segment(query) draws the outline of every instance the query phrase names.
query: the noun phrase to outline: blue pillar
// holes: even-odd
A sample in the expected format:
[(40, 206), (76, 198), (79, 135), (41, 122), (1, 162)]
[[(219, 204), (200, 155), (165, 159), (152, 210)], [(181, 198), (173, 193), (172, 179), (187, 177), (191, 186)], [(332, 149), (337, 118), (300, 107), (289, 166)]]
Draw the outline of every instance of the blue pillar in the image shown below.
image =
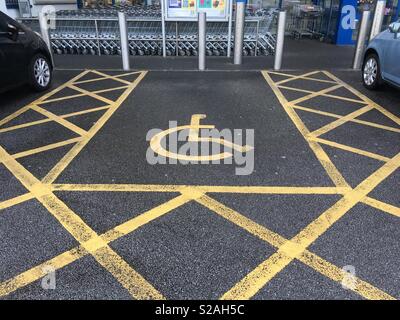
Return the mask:
[(357, 11), (357, 0), (341, 0), (339, 8), (339, 17), (337, 27), (336, 44), (341, 45), (352, 45), (356, 42), (352, 38), (353, 32), (356, 26), (355, 20), (358, 19), (360, 15)]
[(397, 2), (397, 9), (395, 14), (394, 17), (393, 21), (395, 22), (396, 21), (400, 18), (400, 0)]

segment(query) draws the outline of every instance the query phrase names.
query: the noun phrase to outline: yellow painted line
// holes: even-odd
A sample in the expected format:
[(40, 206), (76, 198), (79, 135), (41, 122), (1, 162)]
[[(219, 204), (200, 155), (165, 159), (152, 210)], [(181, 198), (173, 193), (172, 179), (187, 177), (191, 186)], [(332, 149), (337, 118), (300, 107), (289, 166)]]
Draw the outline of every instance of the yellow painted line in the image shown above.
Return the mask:
[(102, 240), (108, 243), (116, 240), (123, 236), (128, 234), (136, 230), (146, 224), (164, 215), (185, 204), (193, 200), (192, 198), (186, 195), (182, 194), (148, 211), (112, 229), (101, 236)]
[(104, 80), (111, 79), (119, 81), (123, 83), (130, 84), (130, 83), (131, 82), (118, 78), (127, 76), (129, 75), (138, 74), (142, 71), (132, 72), (126, 73), (112, 76), (106, 75), (103, 73), (98, 72), (94, 70), (91, 71), (99, 75), (104, 75), (102, 76), (97, 78), (79, 81), (78, 81), (73, 84), (80, 84), (94, 82)]
[(17, 159), (25, 157), (42, 152), (48, 151), (54, 149), (78, 142), (82, 140), (82, 138), (80, 137), (76, 137), (78, 138), (75, 138), (59, 142), (43, 146), (18, 153), (12, 155), (14, 159)]
[[(0, 129), (0, 133), (8, 132), (11, 131), (36, 125), (47, 123), (53, 121), (53, 120), (52, 120), (48, 118), (40, 120), (39, 120), (26, 123), (19, 125), (9, 127), (2, 129)], [(90, 113), (99, 111), (104, 110), (109, 108), (108, 104), (107, 106), (99, 107), (94, 108), (76, 112), (71, 113), (63, 115), (58, 116), (64, 119), (71, 117)]]
[(310, 133), (311, 138), (312, 137), (317, 137), (321, 135), (325, 134), (330, 131), (363, 114), (373, 109), (373, 107), (371, 106), (366, 106), (364, 107), (359, 109), (334, 121)]
[[(37, 266), (26, 271), (19, 275), (0, 284), (0, 297), (7, 295), (14, 291), (31, 283), (43, 277), (44, 275), (42, 271), (45, 266), (52, 266), (57, 270), (75, 261), (90, 253), (86, 249), (85, 251), (83, 244), (79, 246)], [(188, 196), (181, 195), (143, 213), (120, 225), (100, 236), (103, 241), (108, 244), (156, 219), (169, 212), (192, 200)], [(126, 269), (126, 265), (117, 258), (116, 256), (113, 260), (117, 259), (118, 267), (114, 272), (122, 272), (119, 269)], [(139, 297), (140, 293), (131, 283), (127, 282), (125, 286), (130, 287), (131, 292), (135, 291), (135, 296)], [(137, 273), (129, 274), (134, 279), (136, 284), (140, 282), (145, 285)], [(100, 252), (102, 261), (106, 264), (108, 263), (105, 257), (111, 252)], [(125, 274), (130, 271), (122, 270), (123, 274)], [(161, 298), (163, 297), (155, 295), (155, 298)], [(127, 280), (122, 278), (121, 281), (125, 282)], [(148, 296), (144, 296), (143, 298), (148, 298)], [(107, 266), (110, 268), (113, 266)]]
[(206, 195), (202, 195), (204, 196), (195, 199), (195, 201), (233, 223), (249, 232), (255, 236), (267, 242), (275, 247), (279, 247), (283, 245), (287, 241), (283, 237), (275, 233), (260, 225), (248, 218), (240, 214), (234, 210), (228, 207), (214, 199)]
[[(342, 269), (335, 266), (327, 261), (308, 251), (305, 251), (298, 259), (305, 264), (329, 278), (334, 281), (338, 282), (342, 282), (344, 273)], [(397, 300), (385, 292), (364, 281), (357, 277), (355, 277), (355, 286), (352, 290), (367, 299), (372, 300)]]
[(180, 192), (188, 188), (206, 193), (227, 193), (260, 194), (343, 194), (347, 192), (349, 188), (327, 187), (293, 187), (271, 186), (222, 186), (188, 185), (154, 185), (132, 184), (52, 184), (52, 190), (57, 191), (95, 191), (118, 192)]
[(221, 300), (248, 300), (254, 296), (263, 287), (292, 261), (291, 257), (286, 255), (283, 253), (278, 251), (272, 255), (266, 260), (261, 263), (221, 297)]
[[(128, 84), (128, 85), (132, 83), (126, 80), (118, 78), (120, 77), (129, 75), (130, 73), (120, 74), (121, 75), (115, 76), (108, 75), (104, 73), (97, 70), (93, 70), (93, 72), (97, 74), (106, 78), (107, 79), (109, 79), (121, 82), (121, 83)], [(136, 73), (135, 74), (140, 74), (140, 70), (139, 72), (134, 72)], [(131, 73), (131, 74), (134, 74), (134, 73)]]
[(16, 130), (19, 129), (28, 127), (45, 123), (53, 121), (47, 118), (45, 119), (34, 121), (27, 123), (22, 124), (8, 127), (1, 129), (0, 128), (0, 133), (3, 133)]
[[(275, 247), (280, 249), (280, 252), (271, 257), (271, 259), (266, 260), (261, 264), (251, 273), (234, 286), (234, 287), (222, 296), (221, 299), (248, 299), (253, 296), (270, 280), (284, 267), (291, 262), (293, 256), (287, 248), (296, 246), (292, 244), (288, 240), (276, 233), (271, 231), (223, 204), (208, 196), (204, 195), (194, 200), (197, 202), (260, 239)], [(323, 275), (337, 282), (342, 282), (344, 274), (341, 269), (312, 253), (306, 250), (304, 252), (295, 257), (305, 264), (309, 266)], [(391, 299), (391, 296), (362, 280), (356, 277), (356, 287), (352, 290), (368, 299)], [(246, 292), (246, 296), (243, 296), (243, 286), (250, 289)]]
[(75, 157), (85, 146), (91, 139), (102, 127), (113, 114), (120, 106), (123, 102), (141, 81), (147, 73), (145, 70), (140, 75), (117, 100), (110, 105), (110, 107), (97, 122), (88, 132), (84, 140), (81, 141), (76, 144), (60, 161), (46, 176), (43, 180), (43, 183), (53, 183), (55, 180), (69, 164)]
[(1, 126), (8, 122), (12, 120), (26, 111), (30, 109), (31, 105), (34, 105), (39, 104), (46, 99), (51, 96), (65, 88), (71, 83), (72, 83), (85, 75), (90, 71), (86, 70), (79, 74), (62, 85), (42, 96), (36, 100), (24, 107), (18, 110), (12, 114), (1, 120), (0, 121), (0, 126)]
[(381, 161), (386, 162), (390, 160), (390, 158), (383, 156), (370, 152), (360, 149), (352, 147), (342, 144), (334, 142), (327, 140), (326, 139), (309, 137), (309, 139), (317, 142), (323, 144), (336, 148), (358, 154), (374, 159)]
[(130, 184), (52, 184), (52, 189), (55, 191), (89, 191), (98, 192), (102, 191), (109, 192), (179, 192), (187, 187), (183, 185), (152, 185)]
[[(369, 126), (394, 132), (400, 133), (400, 129), (398, 129), (391, 127), (363, 120), (357, 119), (352, 119), (348, 121), (351, 122)], [(297, 109), (312, 113), (318, 114), (338, 119), (343, 117), (340, 115), (323, 111), (306, 107), (293, 105), (292, 108)]]
[[(80, 94), (71, 95), (58, 98), (50, 99), (47, 100), (42, 102), (41, 105), (49, 103), (51, 103), (66, 100), (75, 98), (80, 97), (86, 96), (86, 94), (84, 93), (78, 93)], [(96, 94), (101, 93), (113, 91), (123, 89), (125, 89), (129, 86), (125, 85), (123, 86), (122, 86), (111, 88), (93, 91), (92, 92)]]
[[(134, 297), (140, 299), (163, 299), (162, 295), (154, 288), (141, 276), (135, 271), (120, 257), (92, 230), (86, 225), (82, 219), (73, 212), (55, 196), (53, 195), (49, 186), (40, 182), (22, 166), (10, 155), (4, 149), (0, 147), (0, 159), (4, 164), (13, 174), (47, 209), (63, 226), (66, 230), (70, 232), (97, 261), (111, 273), (130, 293)], [(144, 71), (138, 81), (134, 82), (116, 102), (111, 109), (115, 110), (145, 75)], [(95, 94), (87, 92), (82, 92), (84, 93), (96, 98)], [(91, 136), (88, 132), (88, 138), (85, 142), (87, 143)], [(72, 160), (70, 151), (68, 159)], [(92, 130), (91, 135), (98, 131)], [(107, 112), (110, 117), (112, 112)], [(102, 116), (102, 120), (107, 120)], [(97, 125), (97, 129), (101, 128)]]
[(72, 99), (82, 97), (87, 95), (83, 93), (77, 93), (77, 94), (65, 96), (57, 98), (52, 99), (48, 99), (40, 103), (40, 105), (42, 105), (57, 102)]
[(331, 87), (324, 89), (320, 91), (317, 91), (303, 97), (293, 100), (290, 102), (292, 105), (296, 105), (307, 100), (309, 100), (318, 96), (320, 96), (327, 93), (335, 90), (342, 87), (344, 85), (340, 84), (338, 84)]
[(313, 242), (331, 226), (335, 222), (339, 219), (349, 210), (365, 197), (379, 184), (391, 174), (400, 167), (400, 153), (391, 159), (380, 168), (367, 178), (354, 189), (349, 191), (348, 193), (333, 206), (327, 210), (305, 228), (296, 236), (291, 240), (294, 242), (303, 247), (307, 247)]
[(115, 102), (111, 100), (99, 95), (89, 91), (76, 86), (71, 84), (69, 87), (75, 90), (79, 91), (84, 94), (91, 97), (106, 103), (110, 105), (111, 105)]
[(368, 205), (377, 209), (393, 215), (399, 218), (400, 218), (400, 208), (390, 204), (380, 201), (370, 197), (365, 197), (363, 201), (363, 203), (367, 204)]
[(5, 124), (22, 114), (30, 109), (30, 105), (28, 105), (20, 109), (13, 113), (1, 120), (0, 121), (0, 126), (4, 125)]
[(397, 132), (395, 133), (400, 133), (400, 128), (394, 128), (389, 126), (383, 125), (382, 125), (375, 123), (363, 120), (358, 119), (354, 119), (349, 122), (352, 122), (356, 123), (373, 127), (386, 130), (388, 131)]
[[(345, 101), (357, 103), (361, 104), (365, 104), (365, 101), (359, 100), (354, 99), (340, 96), (335, 95), (326, 93), (327, 94), (321, 94), (321, 96), (332, 98)], [(296, 91), (305, 93), (309, 93), (310, 94), (315, 92), (313, 91), (303, 89), (279, 85), (278, 87), (281, 89), (285, 89), (293, 91)], [(267, 72), (270, 73), (272, 72)]]
[(128, 291), (136, 300), (165, 300), (162, 294), (155, 289), (145, 278), (138, 273), (126, 262), (112, 250), (108, 245), (95, 251), (94, 256), (98, 262), (116, 278)]
[(272, 74), (284, 76), (286, 77), (299, 79), (308, 80), (319, 82), (328, 83), (337, 83), (332, 80), (317, 79), (315, 78), (309, 77), (305, 77), (303, 76), (299, 78), (298, 76), (285, 73), (278, 72), (272, 71), (268, 71), (269, 74)]
[(321, 164), (324, 168), (330, 178), (337, 187), (346, 188), (350, 188), (350, 187), (341, 174), (334, 165), (328, 156), (319, 144), (315, 142), (308, 139), (309, 131), (300, 118), (296, 113), (292, 107), (292, 103), (287, 101), (287, 100), (269, 76), (267, 72), (263, 70), (262, 74), (269, 86), (273, 91), (286, 112), (299, 131), (307, 142)]
[(0, 210), (2, 210), (13, 206), (24, 202), (30, 200), (34, 198), (34, 197), (31, 193), (27, 193), (1, 202), (0, 203)]
[(60, 269), (69, 264), (79, 259), (87, 254), (87, 252), (82, 247), (78, 247), (61, 254), (52, 259), (47, 261), (24, 272), (10, 279), (0, 283), (0, 297), (3, 297), (13, 292), (18, 289), (26, 286), (40, 279), (45, 276), (43, 269), (50, 266), (56, 270)]
[(288, 79), (286, 79), (276, 82), (276, 85), (281, 85), (281, 84), (289, 82), (295, 80), (299, 80), (303, 79), (308, 76), (319, 73), (320, 71), (316, 70), (318, 71), (313, 71), (302, 75), (294, 76)]
[[(128, 85), (122, 85), (124, 86), (120, 86), (111, 88), (104, 89), (93, 91), (93, 93), (102, 93), (115, 91), (119, 90), (126, 89), (130, 86)], [(131, 84), (130, 82), (129, 84)]]
[(361, 201), (380, 183), (396, 170), (399, 168), (400, 164), (400, 153), (385, 164), (366, 179), (355, 188), (346, 193), (341, 199), (317, 218), (301, 231), (292, 239), (283, 246), (280, 247), (277, 252), (259, 265), (229, 291), (223, 297), (227, 299), (249, 299), (261, 289), (265, 284), (290, 263), (290, 261), (301, 256), (306, 249), (352, 208)]
[(400, 118), (391, 113), (387, 110), (381, 106), (376, 103), (372, 100), (355, 89), (348, 85), (343, 81), (332, 74), (326, 71), (322, 71), (333, 80), (336, 81), (341, 84), (354, 94), (364, 101), (368, 104), (373, 106), (387, 117), (393, 121), (398, 125), (400, 126)]
[(99, 236), (77, 215), (52, 193), (50, 188), (38, 180), (14, 159), (4, 149), (0, 147), (0, 159), (4, 164), (13, 174), (35, 197), (60, 223), (87, 251), (127, 289), (134, 298), (141, 299), (163, 299), (162, 295), (149, 283), (134, 270), (120, 257)]
[[(229, 299), (248, 299), (255, 295), (262, 287), (284, 268), (294, 259), (299, 258), (306, 250), (309, 245), (310, 245), (324, 233), (337, 221), (358, 203), (364, 199), (377, 185), (400, 167), (400, 154), (391, 159), (380, 168), (361, 183), (354, 189), (348, 191), (341, 199), (312, 222), (291, 240), (279, 248), (277, 253), (276, 253), (263, 262), (238, 283), (222, 297)], [(271, 79), (267, 75), (266, 79), (268, 80), (273, 83)]]
[(83, 137), (87, 134), (87, 131), (86, 131), (72, 123), (68, 121), (64, 118), (62, 118), (40, 107), (35, 105), (36, 106), (32, 106), (32, 109), (38, 112), (47, 117), (53, 121), (56, 122), (61, 125), (70, 130)]

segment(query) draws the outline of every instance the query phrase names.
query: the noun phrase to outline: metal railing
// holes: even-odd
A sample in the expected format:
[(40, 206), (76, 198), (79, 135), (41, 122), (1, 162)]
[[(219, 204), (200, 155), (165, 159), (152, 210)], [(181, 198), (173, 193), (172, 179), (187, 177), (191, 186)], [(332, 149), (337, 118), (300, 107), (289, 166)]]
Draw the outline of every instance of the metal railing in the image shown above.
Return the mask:
[[(59, 54), (121, 55), (120, 35), (118, 21), (118, 11), (124, 11), (127, 17), (127, 22), (129, 49), (131, 55), (163, 55), (163, 38), (160, 6), (133, 6), (127, 7), (115, 6), (94, 9), (66, 10), (57, 12), (55, 29), (49, 30), (53, 52)], [(269, 55), (275, 53), (276, 38), (273, 31), (277, 20), (277, 9), (271, 8), (246, 13), (246, 17), (244, 29), (243, 55), (248, 56)], [(166, 55), (185, 56), (196, 56), (198, 52), (197, 44), (198, 30), (198, 22), (166, 22), (165, 38), (166, 48)], [(207, 22), (206, 54), (210, 56), (226, 56), (229, 50), (233, 50), (233, 42), (231, 37), (231, 48), (228, 48), (228, 22)], [(40, 31), (38, 19), (34, 18), (21, 18), (20, 21), (35, 31)]]

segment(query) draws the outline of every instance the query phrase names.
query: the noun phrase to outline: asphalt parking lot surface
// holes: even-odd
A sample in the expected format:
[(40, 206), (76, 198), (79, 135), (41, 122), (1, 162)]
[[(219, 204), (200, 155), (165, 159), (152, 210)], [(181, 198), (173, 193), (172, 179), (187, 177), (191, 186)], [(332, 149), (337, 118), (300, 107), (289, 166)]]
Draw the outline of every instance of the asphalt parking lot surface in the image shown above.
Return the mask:
[[(56, 71), (53, 90), (42, 94), (32, 94), (25, 87), (3, 94), (0, 112), (0, 233), (0, 295), (3, 299), (400, 299), (400, 271), (398, 267), (400, 252), (400, 195), (398, 191), (400, 174), (400, 94), (387, 86), (379, 93), (366, 92), (359, 84), (359, 74), (347, 71), (215, 71), (211, 72), (177, 71), (104, 71), (94, 70)], [(196, 146), (202, 138), (200, 128), (237, 129), (239, 140), (225, 142), (248, 148), (239, 152), (248, 163), (180, 163), (187, 155), (182, 149), (172, 150), (164, 138), (150, 140), (149, 131), (157, 129), (166, 135), (183, 130)], [(169, 161), (165, 164), (150, 164), (148, 156), (149, 152)], [(55, 277), (55, 289), (43, 289), (51, 277)], [(237, 169), (249, 165), (245, 174), (237, 175)]]

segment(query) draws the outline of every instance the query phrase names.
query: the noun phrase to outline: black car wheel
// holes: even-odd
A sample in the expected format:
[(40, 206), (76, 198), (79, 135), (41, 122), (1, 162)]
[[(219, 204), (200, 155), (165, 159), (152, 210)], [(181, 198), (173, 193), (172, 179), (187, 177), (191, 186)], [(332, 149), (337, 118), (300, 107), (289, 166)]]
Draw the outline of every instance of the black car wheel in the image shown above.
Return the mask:
[(38, 91), (42, 91), (46, 90), (50, 87), (52, 79), (52, 74), (51, 65), (47, 57), (41, 54), (36, 54), (32, 59), (29, 68), (29, 80), (30, 84), (34, 89)]
[(372, 53), (366, 56), (362, 70), (362, 77), (363, 83), (366, 88), (370, 90), (375, 90), (379, 88), (381, 86), (382, 82), (380, 66), (379, 58), (378, 57), (375, 53)]

